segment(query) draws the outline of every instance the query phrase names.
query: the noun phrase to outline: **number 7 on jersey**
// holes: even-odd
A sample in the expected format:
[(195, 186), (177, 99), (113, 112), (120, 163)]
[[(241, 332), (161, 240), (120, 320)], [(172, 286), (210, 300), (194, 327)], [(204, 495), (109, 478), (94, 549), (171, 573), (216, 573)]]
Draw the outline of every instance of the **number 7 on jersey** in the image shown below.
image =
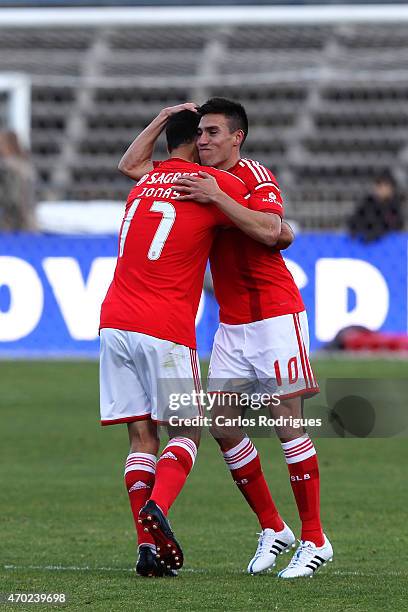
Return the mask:
[[(162, 213), (162, 218), (153, 238), (147, 255), (150, 260), (155, 260), (159, 259), (165, 243), (169, 235), (176, 218), (176, 211), (174, 207), (171, 203), (163, 201), (154, 201), (149, 211), (158, 212)], [(130, 224), (136, 212), (141, 200), (140, 198), (134, 200), (128, 210), (123, 222), (120, 238), (119, 249), (119, 257), (123, 256), (126, 239), (130, 226)]]

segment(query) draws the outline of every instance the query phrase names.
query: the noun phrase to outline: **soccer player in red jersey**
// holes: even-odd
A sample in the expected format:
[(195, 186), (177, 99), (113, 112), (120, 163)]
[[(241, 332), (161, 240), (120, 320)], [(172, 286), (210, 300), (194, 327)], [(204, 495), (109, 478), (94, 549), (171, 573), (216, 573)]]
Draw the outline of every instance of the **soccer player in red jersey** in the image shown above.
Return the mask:
[[(170, 186), (182, 176), (196, 176), (203, 168), (193, 161), (197, 158), (196, 139), (199, 116), (185, 108), (171, 117), (166, 126), (166, 136), (171, 157), (143, 176), (130, 192), (120, 232), (118, 257), (114, 277), (101, 308), (100, 332), (101, 338), (100, 388), (102, 425), (127, 423), (130, 442), (130, 452), (125, 465), (125, 481), (138, 535), (139, 551), (137, 570), (140, 575), (162, 575), (183, 566), (183, 554), (166, 518), (169, 509), (180, 492), (194, 463), (200, 436), (200, 427), (190, 427), (186, 420), (201, 416), (201, 406), (192, 400), (200, 393), (200, 372), (196, 353), (195, 320), (201, 294), (204, 274), (211, 246), (219, 226), (231, 226), (231, 221), (214, 206), (204, 206), (188, 198), (184, 201), (177, 200), (177, 194)], [(262, 235), (264, 220), (257, 212), (246, 209), (247, 188), (241, 180), (226, 172), (211, 169), (211, 173), (221, 188), (242, 204), (243, 214), (237, 223), (258, 236)], [(159, 443), (157, 432), (157, 423), (167, 424), (170, 439), (156, 464)], [(172, 411), (170, 394), (179, 396), (187, 393), (192, 399), (189, 406), (180, 405), (176, 415)], [(173, 423), (170, 416), (177, 416), (178, 423)]]
[[(100, 371), (101, 419), (103, 425), (127, 423), (130, 443), (130, 452), (125, 465), (125, 481), (137, 530), (139, 546), (138, 572), (142, 575), (163, 575), (183, 566), (183, 555), (166, 518), (169, 509), (180, 492), (195, 461), (201, 428), (183, 426), (183, 419), (202, 415), (200, 405), (196, 402), (178, 412), (180, 426), (168, 427), (169, 441), (156, 462), (159, 446), (157, 423), (170, 423), (169, 392), (190, 393), (200, 390), (199, 364), (196, 353), (195, 322), (208, 255), (218, 226), (231, 223), (215, 206), (206, 207), (191, 200), (178, 202), (170, 184), (183, 175), (197, 175), (202, 168), (194, 161), (197, 157), (195, 142), (199, 117), (195, 113), (185, 110), (174, 115), (167, 125), (166, 132), (170, 158), (140, 179), (130, 192), (120, 232), (118, 257), (114, 277), (101, 308), (100, 330), (101, 342)], [(221, 187), (244, 204), (247, 190), (243, 182), (228, 173), (214, 170), (212, 174)]]
[[(286, 417), (286, 424), (276, 428), (289, 470), (291, 484), (302, 525), (301, 543), (287, 568), (278, 574), (283, 578), (310, 576), (333, 555), (331, 544), (323, 533), (320, 518), (319, 472), (315, 448), (307, 433), (290, 423), (303, 417), (303, 399), (319, 391), (308, 357), (309, 338), (306, 312), (299, 292), (279, 252), (271, 248), (282, 227), (283, 204), (279, 187), (274, 175), (257, 161), (240, 158), (240, 150), (249, 129), (245, 109), (238, 103), (216, 97), (200, 107), (201, 118), (197, 143), (201, 163), (233, 172), (245, 182), (251, 194), (249, 208), (264, 214), (269, 220), (269, 229), (263, 236), (245, 235), (236, 228), (220, 232), (211, 252), (211, 264), (215, 294), (220, 306), (220, 326), (215, 337), (210, 366), (209, 389), (215, 391), (237, 391), (237, 378), (248, 382), (239, 388), (239, 392), (256, 391), (271, 395), (279, 393), (280, 405), (270, 407), (272, 417)], [(239, 427), (213, 427), (212, 432), (218, 443), (234, 480), (250, 506), (258, 516), (262, 530), (256, 552), (248, 567), (249, 573), (257, 573), (273, 566), (278, 555), (295, 544), (295, 536), (279, 515), (262, 472), (258, 454), (252, 442)], [(201, 202), (214, 204), (233, 220), (240, 210), (235, 202), (219, 189), (211, 177), (201, 172), (198, 177), (187, 177), (176, 183), (177, 190)], [(153, 125), (151, 132), (146, 131), (140, 145), (144, 145), (144, 154), (135, 146), (129, 158), (123, 160), (123, 164), (134, 162), (139, 157), (146, 165), (151, 151), (149, 139), (159, 127)], [(232, 414), (223, 406), (219, 406), (215, 415), (236, 416), (236, 407), (231, 407)]]

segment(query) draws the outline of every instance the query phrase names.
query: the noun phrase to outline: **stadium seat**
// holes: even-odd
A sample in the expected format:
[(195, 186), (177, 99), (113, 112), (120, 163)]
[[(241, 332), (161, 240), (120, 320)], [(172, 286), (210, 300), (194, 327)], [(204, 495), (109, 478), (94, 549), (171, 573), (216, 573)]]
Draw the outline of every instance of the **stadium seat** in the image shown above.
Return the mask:
[[(35, 28), (0, 28), (0, 71), (26, 71), (32, 78), (32, 152), (38, 175), (38, 199), (46, 199), (49, 193), (64, 200), (78, 197), (123, 199), (129, 190), (129, 180), (116, 170), (119, 159), (133, 138), (162, 107), (193, 99), (202, 102), (207, 97), (218, 95), (239, 99), (247, 107), (251, 127), (243, 155), (257, 159), (272, 168), (281, 183), (290, 217), (306, 228), (342, 227), (356, 202), (367, 190), (377, 172), (399, 167), (406, 171), (404, 159), (408, 133), (407, 105), (408, 87), (399, 75), (408, 60), (408, 40), (405, 27), (398, 24), (367, 24), (340, 25), (221, 26), (213, 28), (206, 26), (137, 27)], [(165, 145), (160, 141), (156, 154), (165, 157)], [(203, 68), (209, 72), (205, 81), (197, 80)], [(5, 103), (0, 94), (0, 126)], [(61, 183), (61, 167), (66, 175)]]

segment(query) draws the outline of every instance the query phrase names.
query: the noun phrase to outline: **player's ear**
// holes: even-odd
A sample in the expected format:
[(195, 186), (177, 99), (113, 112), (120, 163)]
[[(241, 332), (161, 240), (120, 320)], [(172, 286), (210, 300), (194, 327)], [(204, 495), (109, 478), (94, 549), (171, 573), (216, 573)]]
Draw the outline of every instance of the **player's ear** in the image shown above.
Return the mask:
[(234, 135), (234, 144), (239, 147), (241, 146), (244, 140), (245, 136), (243, 130), (236, 130), (235, 134)]

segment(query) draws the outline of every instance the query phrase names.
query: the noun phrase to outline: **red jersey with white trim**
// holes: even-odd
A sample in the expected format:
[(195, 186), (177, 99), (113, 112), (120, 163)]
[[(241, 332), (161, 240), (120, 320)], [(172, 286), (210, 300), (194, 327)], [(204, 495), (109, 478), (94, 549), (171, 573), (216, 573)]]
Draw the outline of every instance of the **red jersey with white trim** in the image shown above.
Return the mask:
[[(220, 321), (229, 324), (244, 324), (272, 317), (299, 312), (305, 309), (302, 298), (291, 274), (286, 266), (281, 253), (251, 238), (236, 228), (230, 228), (219, 233), (211, 250), (210, 259), (215, 295), (220, 307)], [(284, 215), (283, 203), (278, 183), (272, 172), (256, 161), (241, 158), (229, 171), (244, 181), (250, 191), (249, 208), (260, 211)]]
[(203, 205), (193, 201), (177, 201), (170, 185), (184, 175), (196, 176), (200, 170), (206, 171), (215, 177), (220, 188), (243, 205), (247, 205), (244, 196), (248, 195), (248, 190), (242, 181), (227, 172), (205, 167), (176, 158), (163, 162), (139, 181), (129, 193), (119, 237), (119, 251), (114, 277), (101, 308), (100, 328), (110, 328), (139, 332), (194, 348), (196, 347), (195, 319), (200, 299), (207, 260), (218, 226), (231, 226), (230, 220), (214, 206)]

